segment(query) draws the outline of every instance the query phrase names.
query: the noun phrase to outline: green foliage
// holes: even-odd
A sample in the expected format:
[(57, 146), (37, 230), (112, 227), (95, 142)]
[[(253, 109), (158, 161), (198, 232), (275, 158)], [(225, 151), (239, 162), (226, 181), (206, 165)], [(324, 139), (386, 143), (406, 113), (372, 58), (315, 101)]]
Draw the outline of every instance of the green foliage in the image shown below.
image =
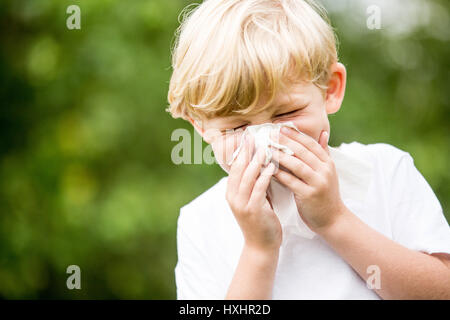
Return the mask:
[[(168, 299), (175, 298), (174, 268), (176, 263), (176, 224), (179, 208), (207, 189), (225, 174), (218, 165), (173, 165), (170, 156), (175, 143), (170, 140), (172, 131), (179, 127), (192, 129), (188, 123), (174, 119), (166, 112), (168, 83), (170, 76), (170, 51), (181, 8), (192, 2), (177, 0), (94, 1), (9, 0), (0, 2), (1, 39), (0, 64), (0, 91), (2, 104), (0, 115), (0, 298), (76, 298)], [(448, 114), (449, 110), (448, 69), (450, 56), (448, 40), (434, 37), (424, 27), (400, 39), (387, 37), (384, 30), (364, 30), (360, 33), (350, 32), (356, 28), (365, 29), (365, 21), (347, 21), (344, 11), (331, 16), (340, 38), (340, 56), (349, 74), (346, 97), (342, 109), (330, 118), (332, 128), (331, 145), (354, 141), (365, 143), (386, 142), (411, 153), (417, 166), (435, 191), (449, 220), (450, 171), (444, 166), (450, 162)], [(72, 264), (80, 265), (82, 275), (82, 290), (66, 289), (66, 267)], [(81, 30), (68, 30), (66, 7), (76, 3), (81, 9)]]

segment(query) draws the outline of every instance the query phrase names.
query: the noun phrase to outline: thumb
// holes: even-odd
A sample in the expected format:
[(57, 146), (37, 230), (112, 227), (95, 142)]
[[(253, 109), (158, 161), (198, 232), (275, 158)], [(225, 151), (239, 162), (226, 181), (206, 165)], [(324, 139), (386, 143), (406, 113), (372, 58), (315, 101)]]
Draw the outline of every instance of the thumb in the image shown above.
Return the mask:
[(324, 132), (323, 130), (319, 139), (319, 143), (325, 151), (329, 154), (328, 143), (329, 139), (329, 135), (328, 132), (324, 130)]

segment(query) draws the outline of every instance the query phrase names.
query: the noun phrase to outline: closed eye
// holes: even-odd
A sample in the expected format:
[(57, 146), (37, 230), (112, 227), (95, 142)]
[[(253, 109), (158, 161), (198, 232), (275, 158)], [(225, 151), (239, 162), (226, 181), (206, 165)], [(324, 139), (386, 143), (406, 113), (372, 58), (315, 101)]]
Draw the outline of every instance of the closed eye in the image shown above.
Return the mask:
[(246, 126), (248, 125), (246, 124), (233, 128), (233, 130), (237, 130), (245, 127)]
[(298, 111), (299, 109), (295, 110), (289, 112), (276, 115), (275, 117), (279, 117), (283, 116), (290, 115)]
[(223, 134), (230, 133), (237, 130), (245, 128), (247, 125), (248, 124), (244, 124), (242, 125), (241, 125), (237, 127), (229, 129), (223, 129), (219, 131)]

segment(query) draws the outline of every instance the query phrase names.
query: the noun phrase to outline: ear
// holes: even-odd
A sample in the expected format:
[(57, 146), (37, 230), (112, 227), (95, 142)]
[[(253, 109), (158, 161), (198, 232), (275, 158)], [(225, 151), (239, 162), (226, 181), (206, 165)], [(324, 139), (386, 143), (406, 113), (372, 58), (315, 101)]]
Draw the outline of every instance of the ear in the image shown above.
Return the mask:
[(205, 142), (210, 143), (211, 143), (211, 140), (210, 135), (206, 134), (206, 131), (203, 124), (203, 121), (200, 120), (196, 120), (190, 117), (188, 117), (189, 122), (191, 123), (197, 132), (203, 139)]
[(327, 114), (332, 114), (337, 112), (340, 108), (344, 97), (346, 85), (346, 68), (342, 63), (336, 62), (331, 67), (330, 74), (330, 78), (326, 95), (326, 108)]

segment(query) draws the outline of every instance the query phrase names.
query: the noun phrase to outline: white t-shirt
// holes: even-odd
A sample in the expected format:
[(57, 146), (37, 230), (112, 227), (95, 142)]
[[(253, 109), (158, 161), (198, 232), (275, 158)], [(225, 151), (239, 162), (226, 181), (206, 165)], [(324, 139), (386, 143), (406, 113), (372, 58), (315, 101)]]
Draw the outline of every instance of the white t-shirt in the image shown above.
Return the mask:
[[(444, 252), (450, 254), (450, 229), (438, 200), (428, 183), (416, 168), (410, 154), (388, 144), (380, 143), (366, 145), (355, 142), (348, 144), (344, 143), (336, 149), (357, 161), (362, 161), (371, 164), (371, 168), (367, 191), (363, 197), (343, 197), (343, 201), (347, 207), (365, 223), (388, 238), (410, 249), (429, 253)], [(181, 208), (178, 223), (177, 235), (178, 261), (174, 271), (177, 289), (177, 299), (224, 299), (238, 263), (244, 243), (242, 232), (225, 198), (227, 176), (188, 204)], [(309, 239), (293, 235), (280, 248), (279, 259), (274, 281), (272, 299), (379, 299), (378, 295), (372, 290), (368, 288), (366, 282), (319, 236)], [(338, 177), (343, 171), (336, 166)]]

